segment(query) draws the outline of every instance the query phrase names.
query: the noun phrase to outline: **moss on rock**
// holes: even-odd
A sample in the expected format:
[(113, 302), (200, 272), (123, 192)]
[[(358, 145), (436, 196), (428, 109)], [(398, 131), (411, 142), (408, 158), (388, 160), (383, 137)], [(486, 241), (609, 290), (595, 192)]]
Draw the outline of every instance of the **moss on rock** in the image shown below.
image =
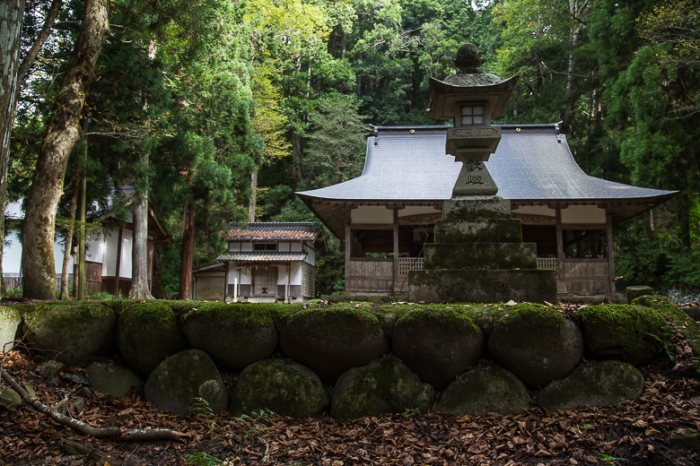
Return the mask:
[(144, 303), (133, 304), (121, 311), (117, 328), (117, 343), (124, 362), (142, 377), (146, 379), (155, 368), (167, 357), (185, 350), (189, 346), (185, 337), (178, 325), (177, 319), (171, 308), (162, 302), (152, 301)]
[(700, 355), (700, 326), (695, 320), (679, 309), (677, 305), (671, 301), (669, 297), (660, 295), (645, 295), (632, 300), (632, 304), (647, 307), (655, 310), (664, 316), (669, 317), (673, 322), (677, 329), (683, 334), (696, 357)]
[(580, 406), (595, 406), (614, 405), (626, 400), (637, 398), (643, 391), (644, 380), (642, 373), (631, 364), (619, 361), (607, 360), (609, 361), (593, 362), (579, 366), (573, 373), (564, 379), (554, 381), (538, 393), (537, 404), (551, 411), (566, 410)]
[(562, 378), (571, 373), (583, 356), (584, 346), (583, 337), (578, 327), (554, 308), (529, 304), (521, 304), (512, 307), (505, 316), (501, 318), (488, 340), (488, 349), (495, 360), (515, 374), (527, 387), (533, 389), (544, 386), (556, 379)]
[(68, 365), (76, 365), (94, 356), (111, 355), (115, 349), (115, 334), (117, 318), (115, 312), (108, 307), (96, 302), (82, 302), (70, 305), (62, 304), (53, 304), (38, 306), (31, 312), (26, 313), (24, 317), (24, 326), (27, 339), (32, 346), (42, 354), (49, 358), (54, 358)]
[(231, 412), (236, 416), (243, 414), (249, 415), (264, 410), (269, 410), (278, 415), (300, 418), (306, 418), (321, 414), (330, 401), (318, 376), (306, 367), (300, 364), (280, 359), (270, 359), (254, 363), (244, 369), (240, 375), (229, 405)]
[(205, 399), (212, 412), (217, 413), (225, 409), (227, 401), (227, 392), (222, 378), (214, 363), (208, 355), (202, 351), (195, 349), (189, 349), (171, 356), (159, 364), (157, 368), (152, 372), (145, 385), (144, 392), (145, 398), (156, 405), (160, 409), (183, 415), (196, 411), (195, 404), (198, 398)]
[(447, 387), (436, 407), (436, 411), (452, 414), (457, 416), (470, 415), (483, 415), (490, 412), (504, 415), (521, 413), (525, 409), (529, 408), (530, 397), (526, 387), (515, 375), (508, 371), (499, 367), (492, 366), (472, 370), (465, 373)]
[(203, 350), (221, 364), (232, 369), (240, 370), (252, 363), (268, 357), (272, 354), (277, 345), (278, 338), (272, 313), (268, 307), (255, 304), (241, 304), (207, 303), (187, 313), (182, 320), (182, 329), (192, 347)]
[(91, 388), (100, 393), (106, 393), (118, 398), (123, 397), (127, 395), (131, 387), (138, 387), (142, 382), (140, 378), (133, 372), (128, 369), (122, 367), (100, 363), (93, 363), (89, 365), (87, 370)]
[(0, 351), (11, 351), (14, 345), (13, 342), (16, 338), (21, 322), (21, 316), (19, 311), (13, 307), (0, 306)]
[(334, 380), (350, 368), (364, 365), (388, 352), (389, 346), (377, 317), (364, 309), (340, 306), (328, 308), (310, 309), (296, 313), (290, 318), (280, 337), (280, 346), (286, 356), (310, 368), (325, 380)]
[(396, 323), (392, 343), (393, 352), (424, 382), (430, 383), (436, 390), (442, 390), (458, 376), (480, 359), (485, 346), (485, 339), (483, 333), (468, 314), (454, 308), (432, 309), (426, 306), (413, 309), (403, 315)]
[(604, 305), (602, 306), (590, 306), (578, 311), (577, 315), (580, 320), (587, 350), (593, 358), (603, 360), (609, 359), (628, 362), (636, 366), (642, 366), (649, 363), (655, 356), (660, 346), (659, 340), (664, 338), (669, 332), (669, 327), (662, 315), (652, 309), (646, 307), (630, 305)]
[(435, 394), (434, 389), (428, 384), (420, 382), (418, 376), (413, 373), (394, 355), (388, 355), (380, 359), (375, 360), (365, 366), (351, 369), (342, 375), (333, 389), (331, 405), (331, 414), (334, 419), (351, 419), (367, 416), (377, 416), (384, 413), (400, 413), (410, 409), (425, 412), (432, 406)]

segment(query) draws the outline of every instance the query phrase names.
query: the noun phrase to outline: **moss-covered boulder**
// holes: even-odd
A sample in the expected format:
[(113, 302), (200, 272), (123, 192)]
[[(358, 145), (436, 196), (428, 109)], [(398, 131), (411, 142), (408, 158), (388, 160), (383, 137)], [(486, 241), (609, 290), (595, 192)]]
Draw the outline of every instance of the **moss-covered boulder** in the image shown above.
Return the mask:
[(114, 311), (101, 303), (82, 302), (74, 305), (54, 304), (36, 307), (34, 311), (24, 314), (24, 328), (27, 339), (34, 349), (49, 358), (54, 358), (68, 365), (76, 365), (94, 356), (110, 355), (116, 350), (115, 339), (117, 318)]
[(683, 334), (696, 357), (700, 355), (700, 325), (692, 318), (687, 314), (679, 309), (677, 305), (671, 301), (669, 297), (661, 295), (644, 295), (633, 300), (632, 304), (647, 307), (655, 310), (664, 316), (669, 317), (673, 322), (678, 330)]
[(129, 299), (112, 299), (110, 300), (104, 300), (103, 304), (109, 307), (115, 311), (119, 315), (126, 309), (135, 304), (144, 302), (143, 300)]
[(198, 411), (195, 407), (198, 398), (205, 399), (212, 412), (217, 413), (225, 409), (227, 401), (227, 392), (222, 378), (216, 366), (210, 357), (202, 351), (195, 349), (190, 349), (176, 354), (167, 358), (152, 372), (145, 385), (144, 394), (147, 400), (154, 404), (157, 408), (182, 415)]
[(631, 364), (619, 361), (608, 360), (608, 361), (593, 362), (579, 366), (574, 372), (564, 379), (554, 381), (538, 393), (537, 404), (551, 411), (566, 410), (580, 406), (593, 406), (614, 405), (623, 401), (636, 398), (642, 394), (644, 381), (642, 373)]
[(312, 309), (292, 315), (280, 336), (280, 346), (286, 356), (310, 368), (323, 379), (334, 381), (350, 368), (362, 366), (390, 351), (389, 346), (377, 317), (366, 310), (343, 307), (330, 307), (321, 309)]
[(287, 360), (277, 359), (270, 359), (253, 363), (241, 372), (229, 405), (231, 412), (236, 416), (243, 414), (249, 415), (264, 410), (269, 410), (278, 415), (300, 418), (305, 418), (320, 415), (329, 402), (329, 398), (318, 376), (305, 366)]
[(216, 362), (230, 369), (240, 370), (257, 361), (269, 357), (277, 346), (278, 338), (272, 315), (266, 307), (253, 304), (241, 304), (207, 303), (187, 313), (182, 322), (182, 329), (193, 348), (201, 349), (211, 356)]
[(431, 385), (424, 383), (394, 355), (388, 355), (376, 360), (365, 366), (351, 369), (339, 378), (333, 390), (331, 404), (331, 414), (334, 419), (351, 419), (367, 416), (377, 416), (383, 413), (401, 413), (407, 410), (418, 410), (424, 413), (431, 408), (434, 401), (435, 392)]
[(474, 365), (481, 358), (485, 345), (485, 339), (481, 330), (465, 312), (461, 312), (453, 308), (433, 309), (426, 307), (418, 307), (403, 315), (395, 325), (392, 342), (392, 352), (424, 382), (429, 383), (437, 390), (443, 390), (470, 366)]
[(21, 317), (20, 312), (12, 307), (8, 307), (0, 306), (0, 351), (4, 350), (9, 351), (14, 347), (13, 343), (16, 338), (21, 321)]
[(525, 409), (529, 408), (530, 398), (527, 388), (513, 373), (499, 367), (493, 366), (471, 370), (465, 373), (447, 387), (436, 407), (436, 411), (452, 414), (457, 416), (470, 415), (483, 415), (490, 412), (504, 415), (521, 413)]
[(631, 363), (638, 367), (649, 363), (655, 356), (660, 346), (659, 340), (665, 338), (669, 332), (669, 328), (663, 316), (652, 309), (646, 307), (630, 305), (603, 305), (601, 306), (590, 306), (580, 310), (577, 313), (586, 343), (586, 349), (593, 358), (601, 360), (617, 360)]
[(528, 388), (533, 389), (545, 386), (554, 380), (562, 378), (571, 373), (583, 356), (584, 348), (583, 337), (578, 327), (554, 308), (529, 304), (520, 304), (512, 307), (507, 314), (498, 323), (488, 340), (488, 349), (495, 360), (515, 374)]
[(149, 302), (130, 305), (124, 309), (119, 316), (117, 334), (117, 342), (122, 358), (127, 365), (146, 380), (151, 372), (167, 357), (185, 350), (189, 347), (187, 340), (179, 327), (177, 319), (171, 308), (159, 302)]
[(98, 392), (109, 394), (117, 398), (126, 396), (131, 387), (137, 387), (143, 382), (135, 373), (128, 369), (114, 365), (99, 363), (93, 363), (89, 365), (87, 370), (91, 388)]

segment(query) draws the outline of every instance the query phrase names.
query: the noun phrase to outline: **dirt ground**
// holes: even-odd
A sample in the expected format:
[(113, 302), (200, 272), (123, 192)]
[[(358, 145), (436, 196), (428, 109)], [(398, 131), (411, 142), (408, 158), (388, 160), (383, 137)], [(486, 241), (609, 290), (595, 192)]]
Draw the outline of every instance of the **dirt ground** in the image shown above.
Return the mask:
[[(641, 369), (646, 380), (642, 397), (613, 406), (580, 408), (554, 413), (535, 407), (517, 415), (455, 416), (440, 414), (420, 414), (408, 412), (340, 422), (327, 416), (310, 419), (293, 419), (268, 414), (257, 417), (235, 417), (226, 412), (213, 416), (178, 416), (157, 409), (136, 392), (120, 399), (97, 393), (85, 398), (86, 406), (79, 414), (74, 408), (81, 377), (86, 377), (85, 367), (68, 368), (48, 383), (33, 370), (44, 360), (21, 349), (0, 354), (1, 366), (20, 383), (32, 385), (40, 401), (47, 405), (65, 402), (74, 418), (94, 426), (148, 429), (167, 428), (186, 434), (185, 441), (134, 442), (117, 439), (94, 439), (57, 423), (25, 404), (12, 413), (0, 407), (0, 465), (128, 465), (308, 465), (331, 466), (368, 465), (677, 465), (700, 465), (700, 448), (682, 449), (671, 437), (700, 432), (700, 372), (681, 334), (677, 333), (653, 364)], [(235, 383), (236, 374), (222, 374), (229, 385)]]
[[(51, 420), (25, 404), (14, 412), (0, 411), (0, 465), (165, 465), (252, 464), (341, 466), (358, 464), (427, 465), (506, 465), (527, 464), (559, 465), (598, 464), (641, 465), (700, 465), (700, 450), (673, 449), (670, 436), (700, 431), (700, 384), (696, 370), (660, 358), (656, 363), (644, 369), (645, 391), (640, 398), (609, 407), (584, 408), (552, 413), (535, 407), (518, 415), (489, 415), (481, 417), (455, 417), (450, 415), (405, 413), (347, 421), (336, 421), (328, 417), (301, 420), (270, 415), (236, 418), (225, 412), (215, 416), (179, 416), (160, 411), (135, 392), (122, 399), (95, 393), (82, 412), (73, 414), (75, 418), (95, 426), (120, 426), (128, 428), (169, 428), (189, 435), (185, 442), (133, 442), (89, 438)], [(33, 370), (40, 361), (19, 350), (3, 354), (3, 368), (20, 382), (32, 384), (41, 402), (51, 405), (65, 399), (74, 399), (75, 384), (66, 379), (57, 386), (48, 386)], [(72, 368), (65, 374), (85, 375), (84, 369)]]

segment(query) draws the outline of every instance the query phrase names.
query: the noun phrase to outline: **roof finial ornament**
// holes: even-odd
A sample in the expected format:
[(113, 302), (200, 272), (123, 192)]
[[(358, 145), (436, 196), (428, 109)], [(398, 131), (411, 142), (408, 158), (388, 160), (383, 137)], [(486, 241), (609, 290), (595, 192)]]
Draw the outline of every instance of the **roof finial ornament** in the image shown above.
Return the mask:
[(477, 69), (483, 62), (480, 56), (476, 45), (469, 43), (464, 43), (458, 50), (453, 62), (455, 66), (459, 69), (461, 73), (470, 74), (480, 73), (481, 72)]

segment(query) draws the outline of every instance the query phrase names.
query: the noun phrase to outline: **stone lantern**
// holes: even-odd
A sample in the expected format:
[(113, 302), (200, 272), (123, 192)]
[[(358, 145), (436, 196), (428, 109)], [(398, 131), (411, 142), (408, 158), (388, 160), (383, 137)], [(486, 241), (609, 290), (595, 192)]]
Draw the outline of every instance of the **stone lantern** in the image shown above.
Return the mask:
[(429, 113), (434, 120), (453, 120), (453, 127), (447, 130), (445, 152), (463, 164), (450, 199), (443, 202), (442, 219), (435, 224), (435, 243), (424, 246), (425, 261), (423, 271), (409, 271), (409, 300), (430, 302), (451, 301), (474, 302), (513, 300), (536, 302), (556, 300), (556, 272), (552, 270), (537, 270), (536, 244), (522, 242), (522, 229), (520, 220), (511, 218), (510, 201), (497, 196), (498, 188), (484, 163), (496, 150), (501, 139), (501, 128), (492, 126), (491, 121), (501, 116), (509, 100), (518, 77), (502, 80), (494, 75), (480, 72), (476, 69), (482, 63), (475, 45), (465, 44), (460, 48), (454, 61), (460, 72), (441, 81), (430, 78), (431, 98)]

